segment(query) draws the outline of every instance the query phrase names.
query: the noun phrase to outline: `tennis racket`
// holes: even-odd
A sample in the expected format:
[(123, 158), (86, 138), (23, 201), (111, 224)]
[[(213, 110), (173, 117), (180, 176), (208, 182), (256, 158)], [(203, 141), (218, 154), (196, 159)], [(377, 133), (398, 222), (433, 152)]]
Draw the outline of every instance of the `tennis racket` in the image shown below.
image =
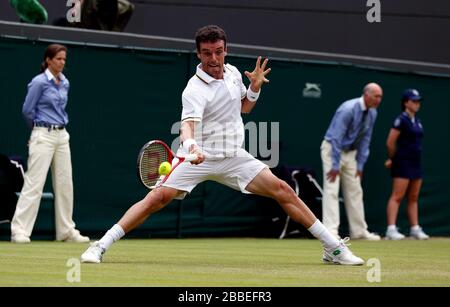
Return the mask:
[[(177, 156), (172, 151), (163, 141), (157, 140), (152, 140), (143, 146), (139, 153), (137, 161), (137, 171), (138, 177), (143, 185), (149, 189), (154, 189), (162, 183), (166, 181), (169, 176), (180, 163), (193, 161), (198, 158), (196, 154), (189, 154), (183, 157)], [(159, 175), (159, 167), (161, 163), (166, 161), (172, 164), (172, 168), (169, 174), (165, 175)], [(175, 164), (172, 163), (174, 160)]]

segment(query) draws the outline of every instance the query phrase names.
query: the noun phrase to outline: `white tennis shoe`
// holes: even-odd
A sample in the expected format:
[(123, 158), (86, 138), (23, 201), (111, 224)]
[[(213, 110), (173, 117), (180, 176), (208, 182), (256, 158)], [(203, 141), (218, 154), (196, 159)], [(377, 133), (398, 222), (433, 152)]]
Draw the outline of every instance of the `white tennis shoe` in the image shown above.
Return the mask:
[(397, 226), (395, 229), (387, 229), (385, 239), (388, 240), (401, 240), (405, 238), (405, 235), (404, 235), (398, 231), (398, 230)]
[(86, 243), (90, 241), (90, 238), (86, 236), (81, 235), (78, 230), (75, 230), (72, 235), (68, 237), (61, 241), (65, 242), (82, 243)]
[(350, 250), (347, 243), (350, 239), (347, 237), (339, 241), (339, 245), (335, 248), (329, 249), (324, 248), (323, 259), (325, 263), (345, 265), (364, 265), (364, 260), (354, 255)]
[(365, 231), (364, 233), (358, 236), (351, 236), (351, 239), (354, 240), (363, 240), (374, 241), (378, 241), (382, 238), (380, 236), (374, 233), (368, 232), (370, 231)]
[(22, 243), (20, 244), (26, 243), (30, 243), (31, 241), (29, 237), (25, 235), (21, 234), (18, 234), (11, 236), (11, 242), (16, 243)]
[(420, 226), (419, 225), (417, 229), (411, 229), (410, 232), (410, 237), (414, 239), (421, 240), (425, 240), (429, 239), (429, 235), (428, 235), (424, 232)]
[(95, 241), (95, 242), (91, 244), (89, 248), (81, 255), (81, 262), (84, 263), (101, 263), (102, 261), (103, 254), (104, 254), (106, 250), (101, 245), (99, 241)]

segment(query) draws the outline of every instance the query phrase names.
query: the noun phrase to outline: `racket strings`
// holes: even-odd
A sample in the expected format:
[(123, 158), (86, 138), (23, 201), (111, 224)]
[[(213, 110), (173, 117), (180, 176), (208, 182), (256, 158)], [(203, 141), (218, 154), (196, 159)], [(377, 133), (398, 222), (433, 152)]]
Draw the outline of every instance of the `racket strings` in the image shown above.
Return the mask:
[(148, 146), (144, 151), (141, 161), (141, 177), (145, 185), (149, 187), (155, 185), (160, 176), (158, 171), (159, 167), (162, 162), (169, 161), (169, 155), (167, 151), (162, 144), (154, 143)]

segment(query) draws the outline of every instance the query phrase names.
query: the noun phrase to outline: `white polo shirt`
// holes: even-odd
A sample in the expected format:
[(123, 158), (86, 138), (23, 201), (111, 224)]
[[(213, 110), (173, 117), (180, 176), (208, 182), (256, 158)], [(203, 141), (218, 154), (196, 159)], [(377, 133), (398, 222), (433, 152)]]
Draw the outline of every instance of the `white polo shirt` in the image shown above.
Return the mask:
[(239, 148), (243, 147), (244, 139), (244, 127), (241, 115), (241, 100), (246, 96), (246, 88), (243, 83), (241, 73), (233, 66), (229, 64), (224, 65), (224, 78), (219, 80), (213, 78), (200, 68), (201, 64), (197, 66), (196, 74), (189, 81), (182, 95), (182, 121), (187, 120), (192, 120), (197, 121), (197, 128), (195, 132), (195, 139), (203, 151), (206, 158), (219, 158), (235, 156)]

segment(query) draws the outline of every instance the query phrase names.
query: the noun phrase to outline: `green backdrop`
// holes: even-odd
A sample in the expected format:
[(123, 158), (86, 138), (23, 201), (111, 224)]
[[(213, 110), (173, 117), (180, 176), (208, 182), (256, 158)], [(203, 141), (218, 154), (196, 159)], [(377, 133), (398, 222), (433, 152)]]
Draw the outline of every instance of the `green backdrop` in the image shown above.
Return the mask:
[[(69, 50), (65, 74), (71, 82), (68, 107), (75, 194), (74, 220), (83, 232), (96, 237), (113, 225), (133, 203), (141, 199), (147, 192), (138, 182), (136, 174), (136, 157), (140, 147), (150, 139), (161, 139), (170, 144), (178, 135), (170, 133), (172, 125), (180, 119), (182, 91), (195, 70), (197, 59), (194, 53), (186, 52), (123, 49), (68, 44)], [(450, 128), (449, 114), (450, 78), (443, 76), (429, 76), (333, 63), (305, 63), (280, 59), (270, 60), (270, 84), (264, 87), (260, 100), (252, 113), (244, 116), (244, 122), (280, 122), (280, 165), (310, 166), (316, 170), (320, 184), (322, 179), (319, 147), (329, 123), (337, 107), (345, 100), (359, 96), (364, 85), (372, 81), (379, 83), (384, 89), (384, 98), (380, 107), (371, 145), (371, 154), (366, 165), (363, 185), (367, 221), (371, 230), (383, 233), (386, 226), (385, 209), (391, 189), (391, 178), (383, 166), (386, 156), (385, 141), (393, 120), (400, 112), (399, 96), (405, 87), (419, 88), (425, 99), (419, 115), (425, 128), (424, 149), (424, 183), (420, 197), (420, 218), (422, 226), (432, 235), (450, 235), (450, 199), (448, 190), (450, 167), (445, 161), (450, 152), (446, 138)], [(279, 209), (273, 201), (262, 197), (242, 194), (212, 182), (199, 185), (184, 201), (175, 201), (132, 232), (130, 236), (267, 236), (277, 235), (281, 227), (272, 220)], [(0, 152), (7, 155), (18, 155), (27, 158), (27, 141), (29, 133), (21, 114), (21, 110), (28, 82), (39, 72), (39, 66), (47, 43), (24, 40), (0, 38), (0, 57), (2, 61), (0, 89)], [(43, 200), (33, 235), (47, 238), (53, 236), (53, 202)], [(236, 66), (242, 71), (253, 69), (255, 59), (244, 56), (228, 56), (228, 62)], [(321, 98), (304, 96), (305, 83), (319, 84)], [(408, 227), (404, 203), (399, 214), (399, 225), (404, 230)], [(9, 225), (0, 225), (0, 234), (7, 237)], [(52, 190), (49, 177), (44, 191)], [(344, 210), (342, 231), (347, 232)]]

